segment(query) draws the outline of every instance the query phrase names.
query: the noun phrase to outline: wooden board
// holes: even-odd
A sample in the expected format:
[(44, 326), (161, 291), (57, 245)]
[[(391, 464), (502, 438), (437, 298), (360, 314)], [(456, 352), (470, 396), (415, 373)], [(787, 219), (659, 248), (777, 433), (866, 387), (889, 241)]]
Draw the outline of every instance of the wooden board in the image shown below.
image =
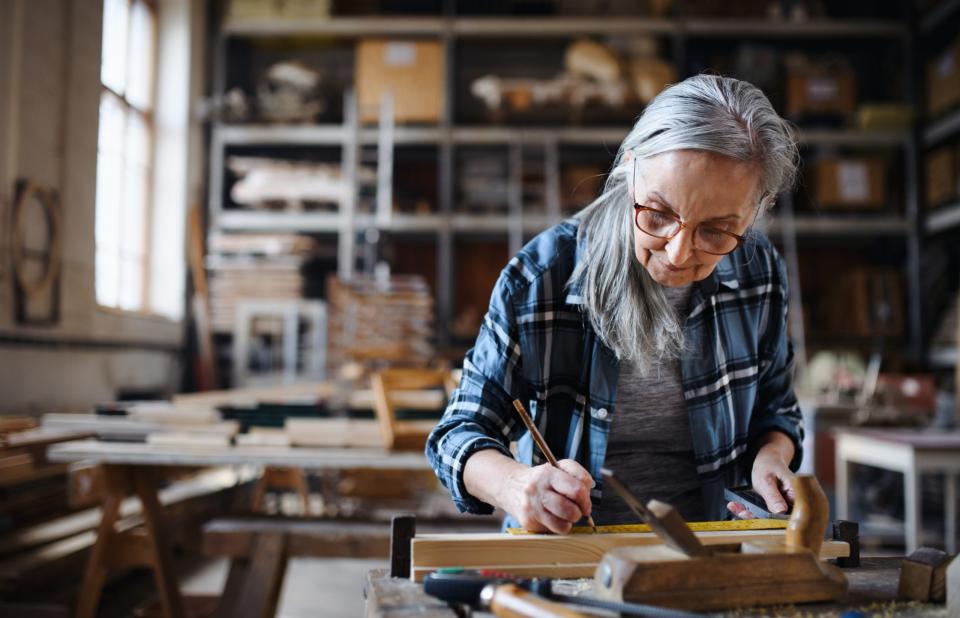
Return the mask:
[[(549, 565), (542, 575), (554, 577), (583, 577), (588, 564), (593, 569), (608, 550), (619, 547), (657, 545), (661, 541), (652, 533), (638, 533), (559, 536), (555, 535), (514, 535), (501, 533), (495, 534), (445, 535), (419, 535), (413, 539), (411, 564), (414, 577), (421, 577), (431, 570), (443, 567), (492, 568), (527, 575), (539, 574), (539, 566)], [(696, 536), (705, 544), (712, 545), (747, 542), (783, 542), (785, 530), (751, 530), (747, 531), (725, 531), (697, 532)], [(821, 549), (820, 559), (843, 557), (849, 555), (849, 544), (836, 541), (825, 541)]]
[(222, 434), (202, 433), (187, 431), (163, 431), (149, 434), (146, 438), (147, 445), (173, 446), (194, 447), (228, 447), (231, 443), (231, 436)]
[(223, 421), (214, 423), (181, 425), (143, 421), (121, 417), (101, 416), (94, 414), (45, 414), (43, 418), (43, 429), (59, 429), (67, 431), (94, 433), (102, 437), (138, 439), (143, 440), (151, 433), (174, 430), (180, 428), (187, 428), (190, 432), (232, 436), (238, 432), (239, 424), (233, 421)]
[(383, 439), (377, 421), (372, 419), (324, 418), (309, 419), (298, 418), (287, 418), (285, 428), (286, 434), (291, 444), (297, 446), (330, 447), (382, 447)]

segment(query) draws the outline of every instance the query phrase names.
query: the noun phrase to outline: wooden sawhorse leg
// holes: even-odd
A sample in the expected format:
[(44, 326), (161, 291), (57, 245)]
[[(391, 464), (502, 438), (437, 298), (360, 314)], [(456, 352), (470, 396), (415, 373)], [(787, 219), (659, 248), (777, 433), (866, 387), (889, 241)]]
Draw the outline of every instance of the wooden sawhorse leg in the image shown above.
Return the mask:
[(263, 501), (265, 494), (269, 489), (294, 491), (300, 496), (303, 510), (303, 516), (310, 515), (309, 498), (309, 488), (305, 471), (301, 468), (271, 467), (265, 467), (254, 488), (253, 503), (253, 508), (255, 512), (263, 510)]
[(264, 532), (256, 535), (252, 544), (252, 552), (247, 556), (233, 558), (216, 616), (218, 618), (273, 618), (276, 612), (287, 563), (287, 538), (284, 532)]
[[(182, 597), (176, 579), (171, 548), (171, 540), (167, 532), (157, 494), (157, 485), (152, 468), (145, 466), (103, 465), (104, 493), (103, 511), (95, 543), (92, 549), (77, 606), (77, 618), (94, 618), (105, 581), (109, 573), (134, 567), (148, 567), (152, 569), (165, 618), (182, 618), (184, 614)], [(141, 500), (144, 529), (116, 530), (121, 503), (131, 492)]]

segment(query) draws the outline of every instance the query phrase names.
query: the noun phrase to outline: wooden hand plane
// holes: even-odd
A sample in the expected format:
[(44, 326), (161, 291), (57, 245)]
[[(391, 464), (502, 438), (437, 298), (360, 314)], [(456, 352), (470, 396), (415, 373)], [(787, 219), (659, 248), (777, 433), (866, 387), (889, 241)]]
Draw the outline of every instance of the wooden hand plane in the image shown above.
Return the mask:
[(800, 475), (793, 480), (795, 501), (784, 542), (749, 542), (710, 547), (710, 552), (699, 553), (685, 552), (671, 545), (621, 547), (608, 551), (598, 565), (595, 573), (596, 593), (608, 599), (699, 611), (724, 610), (750, 606), (837, 600), (846, 593), (847, 579), (839, 568), (818, 559), (829, 515), (827, 499), (815, 477)]

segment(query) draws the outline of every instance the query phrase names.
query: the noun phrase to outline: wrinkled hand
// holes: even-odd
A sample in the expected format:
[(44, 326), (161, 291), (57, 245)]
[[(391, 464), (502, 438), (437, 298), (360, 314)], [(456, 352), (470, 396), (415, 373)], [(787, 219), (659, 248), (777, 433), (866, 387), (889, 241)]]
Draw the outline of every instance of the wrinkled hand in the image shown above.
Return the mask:
[(595, 483), (589, 473), (577, 461), (566, 459), (558, 461), (559, 469), (548, 464), (522, 468), (508, 477), (503, 487), (504, 494), (501, 502), (507, 511), (516, 518), (524, 529), (533, 532), (551, 532), (565, 535), (577, 521), (590, 514), (592, 507), (589, 493)]
[[(792, 482), (794, 475), (789, 468), (789, 463), (793, 456), (793, 447), (791, 442), (788, 449), (780, 440), (774, 440), (764, 445), (758, 452), (754, 461), (751, 478), (753, 489), (762, 496), (766, 503), (767, 510), (775, 514), (787, 512), (794, 501)], [(755, 517), (743, 504), (738, 502), (729, 502), (726, 507), (738, 519), (750, 519)]]

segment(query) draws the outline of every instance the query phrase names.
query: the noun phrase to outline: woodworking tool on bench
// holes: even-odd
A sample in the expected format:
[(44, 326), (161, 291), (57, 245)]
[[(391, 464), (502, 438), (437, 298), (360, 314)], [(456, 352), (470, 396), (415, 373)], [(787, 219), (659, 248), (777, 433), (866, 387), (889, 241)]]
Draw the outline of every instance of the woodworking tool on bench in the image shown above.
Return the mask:
[[(567, 594), (557, 592), (554, 586), (555, 580), (551, 578), (517, 578), (505, 573), (487, 570), (442, 569), (429, 574), (424, 580), (424, 591), (430, 595), (452, 604), (468, 605), (474, 608), (490, 607), (492, 601), (498, 598), (502, 604), (506, 595), (521, 596), (524, 591), (551, 601), (606, 610), (626, 616), (641, 616), (651, 618), (692, 618), (700, 614), (635, 603), (625, 603)], [(512, 590), (503, 587), (511, 584)]]
[[(825, 495), (814, 477), (799, 475), (791, 482), (796, 498), (783, 540), (762, 539), (722, 546), (712, 545), (707, 553), (691, 553), (689, 541), (677, 538), (678, 524), (668, 528), (669, 546), (621, 547), (608, 551), (598, 565), (595, 574), (597, 595), (610, 600), (649, 603), (661, 606), (698, 611), (725, 610), (749, 606), (839, 600), (847, 590), (847, 577), (836, 567), (818, 559), (829, 514)], [(655, 517), (648, 522), (658, 535), (656, 522), (664, 523), (657, 510), (650, 509)], [(684, 523), (678, 514), (673, 521)]]
[(612, 471), (606, 468), (601, 468), (601, 474), (606, 484), (610, 486), (626, 503), (635, 514), (649, 525), (652, 530), (665, 544), (678, 550), (691, 557), (709, 556), (713, 554), (713, 550), (703, 545), (673, 506), (657, 500), (651, 500), (645, 505), (632, 494), (616, 477)]
[[(533, 439), (545, 457), (553, 467), (560, 468), (557, 460), (519, 399), (514, 399), (513, 404), (514, 406)], [(587, 521), (595, 533), (597, 531), (597, 527), (591, 516), (587, 516)]]
[(725, 499), (729, 502), (735, 502), (739, 503), (749, 510), (756, 518), (789, 520), (790, 512), (782, 513), (771, 513), (766, 507), (766, 502), (764, 498), (749, 485), (742, 486), (725, 489), (724, 494)]

